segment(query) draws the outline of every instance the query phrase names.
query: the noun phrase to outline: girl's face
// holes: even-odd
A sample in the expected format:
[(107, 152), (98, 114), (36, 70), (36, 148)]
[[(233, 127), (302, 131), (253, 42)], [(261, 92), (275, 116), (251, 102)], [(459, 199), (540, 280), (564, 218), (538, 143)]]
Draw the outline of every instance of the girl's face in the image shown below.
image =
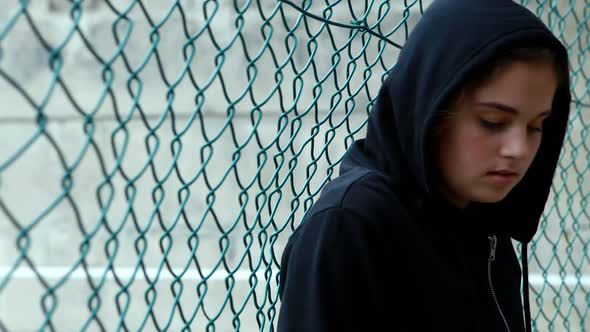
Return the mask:
[(538, 150), (541, 142), (543, 121), (549, 114), (558, 83), (557, 75), (553, 65), (548, 63), (513, 62), (500, 70), (489, 80), (482, 85), (467, 90), (450, 106), (448, 118), (443, 120), (441, 133), (435, 138), (436, 156), (442, 181), (438, 187), (454, 205), (463, 207), (472, 201), (486, 203), (493, 203), (502, 200), (518, 183), (524, 177)]

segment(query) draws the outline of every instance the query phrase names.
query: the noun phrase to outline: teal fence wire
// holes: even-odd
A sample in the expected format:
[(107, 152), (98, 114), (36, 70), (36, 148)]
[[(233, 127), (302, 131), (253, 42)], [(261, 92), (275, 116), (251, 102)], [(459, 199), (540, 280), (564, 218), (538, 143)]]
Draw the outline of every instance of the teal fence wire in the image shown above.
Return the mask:
[[(379, 87), (393, 65), (411, 30), (431, 1), (343, 0), (84, 0), (0, 1), (0, 288), (0, 331), (274, 331), (280, 306), (277, 290), (281, 255), (286, 241), (324, 185), (338, 174), (338, 165), (346, 148), (356, 139), (364, 137), (366, 120)], [(556, 173), (552, 194), (530, 252), (532, 318), (537, 331), (590, 331), (590, 208), (589, 144), (590, 112), (588, 48), (590, 37), (590, 4), (577, 0), (522, 1), (548, 25), (570, 50), (573, 102), (566, 144)]]

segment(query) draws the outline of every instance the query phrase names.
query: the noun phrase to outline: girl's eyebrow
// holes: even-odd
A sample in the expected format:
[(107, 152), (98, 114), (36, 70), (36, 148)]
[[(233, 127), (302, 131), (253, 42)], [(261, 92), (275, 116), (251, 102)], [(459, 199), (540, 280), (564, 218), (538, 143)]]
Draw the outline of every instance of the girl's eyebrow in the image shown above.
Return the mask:
[[(483, 106), (494, 108), (501, 111), (515, 115), (519, 114), (520, 112), (516, 109), (510, 106), (496, 102), (479, 102), (476, 104)], [(552, 110), (547, 110), (542, 112), (536, 117), (541, 117), (550, 115), (551, 111)]]

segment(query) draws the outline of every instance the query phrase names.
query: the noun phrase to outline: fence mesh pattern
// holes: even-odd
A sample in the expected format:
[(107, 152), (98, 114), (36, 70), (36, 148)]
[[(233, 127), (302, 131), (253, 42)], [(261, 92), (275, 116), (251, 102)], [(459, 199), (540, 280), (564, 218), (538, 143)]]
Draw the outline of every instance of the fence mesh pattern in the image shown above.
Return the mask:
[[(0, 331), (274, 331), (280, 304), (277, 291), (280, 259), (286, 241), (325, 184), (337, 175), (337, 167), (346, 148), (365, 133), (366, 121), (376, 94), (412, 29), (430, 2), (402, 0), (283, 0), (69, 0), (21, 1), (0, 0), (0, 257)], [(555, 177), (552, 194), (530, 252), (532, 318), (535, 329), (542, 331), (589, 331), (590, 275), (589, 143), (590, 113), (588, 46), (590, 38), (590, 7), (586, 0), (522, 1), (550, 27), (570, 51), (573, 101), (567, 139)]]

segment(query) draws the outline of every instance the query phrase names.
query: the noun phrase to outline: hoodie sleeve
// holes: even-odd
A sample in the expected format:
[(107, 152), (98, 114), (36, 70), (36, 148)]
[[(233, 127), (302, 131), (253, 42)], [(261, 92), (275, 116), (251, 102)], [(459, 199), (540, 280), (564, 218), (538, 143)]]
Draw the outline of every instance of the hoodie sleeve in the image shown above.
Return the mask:
[(374, 331), (377, 317), (383, 317), (378, 311), (385, 306), (377, 301), (382, 297), (377, 296), (379, 282), (375, 278), (380, 274), (375, 270), (379, 265), (379, 250), (376, 246), (381, 242), (376, 239), (378, 233), (370, 223), (351, 211), (340, 208), (332, 208), (314, 215), (293, 235), (286, 248), (282, 258), (280, 295), (282, 300), (278, 324), (278, 332)]

